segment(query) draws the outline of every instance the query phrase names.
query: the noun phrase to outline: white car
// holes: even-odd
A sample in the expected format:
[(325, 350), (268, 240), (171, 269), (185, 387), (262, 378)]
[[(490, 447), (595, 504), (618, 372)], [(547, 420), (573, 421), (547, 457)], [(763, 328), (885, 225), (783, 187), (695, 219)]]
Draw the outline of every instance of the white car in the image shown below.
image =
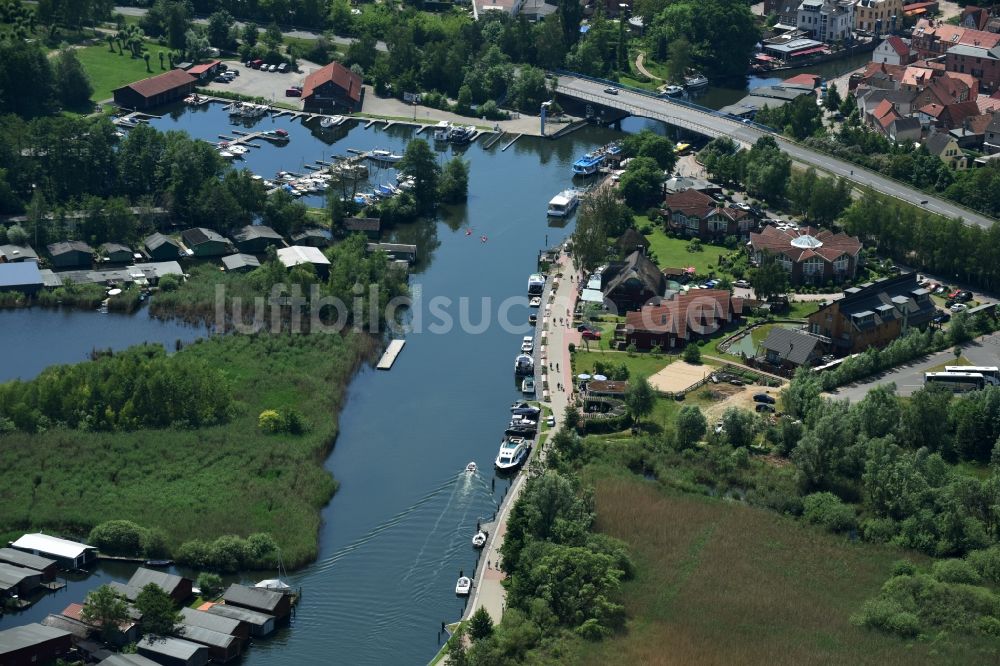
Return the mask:
[(964, 311), (968, 309), (966, 304), (960, 303), (954, 303), (950, 308), (951, 312), (958, 313)]
[(549, 415), (546, 420), (546, 423), (548, 427), (554, 427), (556, 423), (556, 419), (555, 419), (554, 415)]
[(522, 340), (521, 351), (525, 353), (531, 353), (533, 350), (533, 336), (524, 336)]
[(276, 72), (277, 70), (277, 66), (276, 64), (272, 64), (268, 66), (268, 70), (266, 71), (272, 72)]
[(735, 287), (744, 288), (751, 288), (751, 283), (744, 279), (739, 279), (741, 280), (737, 280), (733, 283)]

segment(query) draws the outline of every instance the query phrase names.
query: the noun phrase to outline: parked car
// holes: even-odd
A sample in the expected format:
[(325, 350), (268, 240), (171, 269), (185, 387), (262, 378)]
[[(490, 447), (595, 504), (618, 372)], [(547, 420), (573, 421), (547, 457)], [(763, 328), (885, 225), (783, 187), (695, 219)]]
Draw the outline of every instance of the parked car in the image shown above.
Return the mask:
[(940, 324), (946, 323), (951, 320), (951, 315), (948, 311), (939, 310), (935, 317), (933, 317), (933, 322)]
[(751, 208), (750, 205), (744, 202), (737, 202), (733, 204), (734, 209), (735, 208), (746, 211), (750, 211)]
[(728, 381), (731, 385), (738, 386), (743, 386), (744, 384), (743, 380), (737, 379), (732, 379)]
[(586, 324), (579, 324), (577, 327), (577, 331), (582, 333), (583, 332), (589, 330), (591, 330), (591, 327)]
[(764, 403), (760, 403), (755, 406), (755, 411), (759, 413), (773, 413), (776, 411), (772, 405)]
[(549, 415), (546, 420), (546, 423), (548, 427), (554, 427), (556, 423), (556, 419), (553, 415)]
[(945, 285), (939, 285), (935, 288), (934, 293), (938, 295), (942, 295), (948, 291), (948, 287)]
[(750, 288), (751, 286), (750, 282), (744, 279), (739, 279), (733, 283), (735, 287), (744, 288)]
[(288, 71), (288, 67), (287, 63), (280, 63), (277, 68), (278, 73), (285, 73)]
[(294, 87), (286, 89), (285, 94), (286, 97), (301, 97), (302, 91), (297, 88)]
[(753, 396), (753, 399), (755, 402), (768, 404), (772, 405), (776, 403), (775, 399), (771, 396), (765, 393), (758, 393)]
[(254, 69), (259, 69), (263, 66), (264, 62), (262, 59), (256, 59), (251, 62), (251, 67)]
[(600, 331), (596, 331), (588, 329), (582, 332), (582, 338), (585, 340), (601, 340), (601, 335)]
[(967, 310), (968, 306), (962, 303), (956, 303), (950, 306), (951, 312), (958, 313)]
[(951, 300), (957, 300), (960, 295), (963, 292), (960, 290), (955, 290), (948, 294), (947, 298)]
[(962, 290), (955, 299), (961, 302), (968, 302), (973, 300), (973, 295), (970, 291), (966, 291)]

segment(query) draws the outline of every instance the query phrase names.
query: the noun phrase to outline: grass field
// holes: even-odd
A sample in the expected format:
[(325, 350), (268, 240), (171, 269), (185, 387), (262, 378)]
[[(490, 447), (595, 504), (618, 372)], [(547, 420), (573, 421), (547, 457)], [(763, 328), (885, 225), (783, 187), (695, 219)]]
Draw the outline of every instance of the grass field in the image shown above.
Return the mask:
[(985, 646), (946, 640), (910, 643), (853, 626), (848, 619), (887, 580), (893, 562), (905, 556), (921, 564), (926, 559), (888, 548), (853, 543), (774, 513), (730, 502), (670, 492), (630, 474), (602, 466), (585, 469), (585, 478), (596, 487), (597, 529), (627, 542), (637, 568), (636, 578), (623, 586), (623, 596), (629, 618), (625, 633), (599, 643), (573, 642), (562, 656), (564, 663), (588, 664), (874, 664), (885, 665), (987, 663), (974, 649)]
[[(337, 414), (348, 382), (368, 343), (360, 336), (227, 336), (196, 343), (179, 353), (193, 355), (222, 370), (238, 401), (235, 416), (225, 425), (193, 430), (173, 429), (112, 433), (53, 428), (40, 434), (6, 434), (0, 456), (5, 481), (0, 488), (0, 539), (39, 529), (84, 538), (94, 525), (110, 519), (130, 519), (145, 527), (163, 529), (172, 548), (189, 539), (268, 532), (280, 543), (284, 564), (297, 567), (315, 557), (321, 510), (334, 494), (335, 482), (323, 464), (337, 434)], [(303, 436), (263, 434), (257, 425), (258, 415), (265, 409), (287, 410), (294, 406), (311, 426)]]
[[(147, 71), (146, 64), (142, 58), (132, 58), (127, 48), (123, 55), (119, 55), (117, 49), (112, 53), (106, 44), (86, 47), (78, 50), (78, 56), (89, 76), (94, 90), (92, 100), (96, 102), (111, 98), (114, 89), (135, 81), (162, 73), (167, 70), (160, 68), (158, 50), (167, 50), (152, 42), (147, 42), (147, 51), (150, 55), (149, 66), (152, 72)], [(168, 67), (166, 59), (163, 64)]]
[(623, 363), (628, 367), (631, 376), (643, 375), (647, 377), (662, 369), (678, 357), (662, 354), (658, 358), (648, 353), (636, 354), (632, 356), (624, 352), (584, 351), (580, 348), (573, 354), (574, 374), (591, 373), (597, 362), (608, 364), (619, 365)]
[(698, 275), (706, 275), (713, 271), (719, 274), (726, 273), (718, 269), (719, 258), (731, 251), (724, 247), (706, 244), (700, 246), (704, 249), (700, 252), (690, 252), (686, 249), (691, 241), (685, 239), (669, 238), (660, 227), (655, 227), (652, 233), (646, 236), (650, 243), (650, 252), (655, 255), (657, 265), (661, 268), (672, 267), (681, 269), (692, 265), (696, 268)]

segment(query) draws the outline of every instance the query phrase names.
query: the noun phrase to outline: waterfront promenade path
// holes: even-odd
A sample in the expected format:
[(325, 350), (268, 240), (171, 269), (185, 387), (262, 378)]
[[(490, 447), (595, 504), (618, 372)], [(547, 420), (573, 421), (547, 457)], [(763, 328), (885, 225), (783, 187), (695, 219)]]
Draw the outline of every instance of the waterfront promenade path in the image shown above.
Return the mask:
[[(545, 303), (552, 303), (547, 323), (543, 319), (542, 330), (547, 331), (548, 361), (553, 362), (553, 370), (549, 371), (550, 400), (546, 404), (552, 409), (557, 425), (546, 432), (546, 446), (561, 427), (570, 401), (573, 384), (570, 357), (568, 346), (569, 342), (580, 343), (580, 335), (572, 325), (572, 313), (575, 307), (578, 283), (571, 258), (564, 253), (559, 257), (559, 267), (548, 282)], [(504, 500), (493, 524), (489, 540), (480, 557), (474, 579), (474, 588), (462, 619), (467, 620), (481, 607), (485, 607), (496, 624), (501, 620), (505, 607), (505, 590), (501, 584), (506, 575), (500, 569), (502, 547), (511, 508), (522, 491), (527, 478), (526, 470), (517, 475)], [(544, 450), (536, 447), (527, 466), (544, 456)], [(559, 371), (554, 371), (555, 363), (559, 363)], [(562, 278), (553, 277), (561, 272)], [(556, 388), (561, 383), (563, 390)], [(570, 316), (567, 323), (567, 312)]]
[(653, 80), (658, 81), (664, 81), (661, 77), (656, 76), (647, 70), (644, 66), (644, 62), (645, 54), (641, 52), (637, 55), (635, 62), (636, 69), (642, 74), (647, 77)]

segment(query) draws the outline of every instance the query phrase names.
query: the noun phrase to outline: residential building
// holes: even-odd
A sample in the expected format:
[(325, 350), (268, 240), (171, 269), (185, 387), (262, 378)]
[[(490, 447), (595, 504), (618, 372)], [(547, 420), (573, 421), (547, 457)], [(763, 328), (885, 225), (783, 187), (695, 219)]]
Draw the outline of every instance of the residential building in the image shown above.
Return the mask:
[(1000, 44), (1000, 35), (977, 30), (971, 30), (966, 28), (928, 19), (920, 19), (912, 31), (911, 40), (911, 45), (917, 52), (919, 58), (935, 58), (943, 55), (951, 48), (957, 45), (975, 46), (990, 49)]
[(895, 109), (894, 105), (887, 100), (883, 100), (871, 113), (864, 118), (868, 124), (881, 131), (883, 134), (888, 135), (890, 126), (898, 120), (902, 118), (901, 114)]
[(991, 121), (986, 128), (983, 147), (984, 152), (990, 155), (1000, 153), (1000, 113), (995, 113)]
[(959, 25), (966, 28), (987, 31), (992, 17), (990, 9), (971, 5), (965, 5), (960, 16)]
[(78, 569), (96, 560), (97, 549), (95, 547), (41, 533), (24, 534), (10, 545), (15, 549), (56, 560), (60, 566), (70, 569)]
[(66, 268), (89, 267), (93, 264), (94, 251), (89, 245), (81, 241), (66, 241), (50, 244), (47, 249), (51, 257), (52, 265), (56, 268)]
[(889, 139), (896, 143), (917, 142), (920, 140), (922, 133), (922, 126), (920, 120), (914, 117), (903, 117), (894, 120), (889, 124), (887, 132)]
[[(968, 73), (979, 80), (980, 91), (989, 94), (1000, 89), (1000, 46), (996, 45), (989, 48), (982, 46), (973, 46), (960, 44), (947, 50), (945, 58), (946, 69), (951, 72)], [(1000, 34), (995, 36), (1000, 38)]]
[(770, 329), (767, 336), (760, 344), (760, 355), (755, 359), (758, 365), (763, 364), (770, 366), (785, 373), (791, 372), (799, 367), (815, 365), (822, 358), (824, 346), (819, 338), (802, 331), (775, 326)]
[[(915, 59), (916, 53), (911, 51), (910, 42), (894, 35), (890, 35), (883, 40), (881, 44), (873, 51), (872, 62), (894, 65), (908, 65)], [(867, 0), (860, 0), (863, 2)]]
[(924, 127), (930, 127), (948, 130), (963, 126), (968, 119), (979, 115), (978, 105), (973, 101), (942, 105), (934, 103), (918, 108), (915, 115)]
[(193, 256), (201, 258), (206, 257), (217, 257), (232, 252), (233, 248), (229, 240), (211, 229), (203, 228), (191, 228), (181, 232), (181, 237), (191, 252)]
[(965, 169), (967, 165), (967, 157), (960, 147), (956, 139), (948, 133), (942, 132), (934, 132), (926, 137), (923, 144), (930, 154), (938, 157), (949, 166), (956, 169)]
[(11, 548), (0, 548), (0, 562), (35, 570), (40, 572), (42, 582), (48, 582), (55, 578), (57, 571), (57, 563), (55, 560), (31, 554)]
[(221, 259), (226, 272), (248, 272), (260, 267), (260, 262), (255, 256), (248, 254), (239, 253), (227, 256)]
[(906, 116), (911, 113), (914, 94), (903, 90), (858, 88), (856, 100), (861, 118), (867, 118), (884, 101), (888, 101), (901, 115)]
[(765, 0), (763, 15), (768, 16), (776, 15), (778, 18), (778, 24), (792, 28), (796, 27), (798, 5), (800, 0)]
[(272, 615), (229, 604), (215, 604), (209, 603), (198, 608), (208, 613), (236, 620), (248, 628), (250, 635), (254, 637), (260, 637), (267, 636), (275, 630), (276, 618)]
[(969, 150), (982, 151), (987, 129), (994, 119), (994, 114), (978, 114), (966, 118), (961, 127), (956, 127), (948, 132), (954, 138), (962, 150)]
[(673, 176), (664, 183), (664, 192), (668, 194), (672, 194), (688, 190), (696, 190), (709, 195), (721, 194), (723, 189), (720, 185), (704, 179), (685, 176)]
[(338, 109), (353, 112), (360, 111), (363, 105), (364, 93), (361, 76), (337, 62), (333, 62), (307, 75), (303, 85), (302, 96), (304, 110), (318, 112), (332, 112)]
[(850, 2), (836, 2), (832, 0), (804, 0), (799, 4), (796, 20), (796, 27), (801, 30), (807, 31), (817, 40), (828, 43), (833, 42), (841, 42), (850, 40), (854, 25), (854, 5)]
[(759, 233), (752, 233), (748, 246), (752, 260), (759, 263), (766, 253), (773, 254), (778, 263), (789, 273), (791, 284), (822, 284), (852, 279), (856, 273), (862, 244), (858, 238), (845, 234), (808, 227), (797, 229), (782, 229), (769, 225)]
[(40, 291), (45, 284), (43, 275), (35, 262), (26, 261), (26, 262), (8, 264), (4, 263), (0, 264), (0, 292), (15, 291), (28, 295), (32, 295)]
[(146, 253), (153, 261), (166, 261), (177, 260), (182, 254), (180, 244), (174, 239), (157, 232), (147, 237), (143, 242)]
[(145, 656), (164, 666), (205, 666), (210, 660), (209, 649), (203, 645), (182, 639), (170, 637), (146, 637), (136, 644), (138, 654)]
[(666, 279), (653, 262), (642, 252), (638, 250), (632, 253), (622, 262), (611, 263), (601, 274), (601, 288), (605, 301), (611, 301), (619, 313), (637, 309), (651, 300), (663, 296), (666, 290)]
[(846, 289), (844, 298), (830, 302), (808, 317), (809, 332), (827, 339), (832, 349), (839, 356), (862, 352), (871, 347), (881, 347), (902, 335), (911, 328), (923, 328), (935, 317), (936, 309), (928, 291), (918, 287), (916, 273), (905, 273), (897, 276)]
[(282, 236), (268, 226), (262, 225), (246, 225), (234, 237), (235, 245), (240, 252), (252, 254), (260, 254), (265, 252), (269, 246), (282, 247), (286, 245)]
[(133, 259), (133, 252), (129, 247), (119, 243), (108, 242), (101, 245), (98, 250), (98, 255), (105, 261), (111, 263), (130, 263)]
[(72, 633), (36, 623), (32, 623), (0, 631), (0, 663), (4, 666), (25, 666), (37, 664), (49, 664), (68, 654), (72, 647)]
[(863, 31), (871, 33), (876, 37), (888, 34), (902, 28), (903, 18), (903, 0), (858, 0), (854, 8), (854, 26), (857, 31)]
[(9, 244), (4, 244), (0, 246), (0, 263), (18, 263), (28, 261), (37, 262), (38, 258), (37, 253), (29, 246), (25, 245), (21, 246)]
[(524, 0), (472, 0), (477, 3), (478, 14), (481, 15), (485, 12), (495, 11), (505, 13), (512, 17), (517, 16), (522, 7)]
[(643, 306), (640, 310), (627, 313), (623, 332), (625, 345), (634, 345), (638, 349), (647, 350), (657, 346), (664, 350), (677, 349), (692, 341), (704, 339), (729, 326), (741, 318), (744, 304), (743, 299), (732, 296), (728, 290), (695, 289), (674, 295), (671, 299)]
[(290, 269), (296, 266), (305, 264), (312, 265), (315, 269), (318, 275), (325, 278), (328, 274), (331, 263), (319, 248), (308, 246), (292, 246), (278, 249), (277, 253), (278, 259), (285, 267)]
[(290, 596), (281, 592), (261, 588), (232, 584), (227, 590), (223, 596), (225, 604), (239, 607), (274, 616), (280, 622), (289, 616), (291, 609)]
[(182, 99), (194, 90), (197, 79), (186, 72), (179, 69), (175, 69), (165, 73), (151, 77), (123, 86), (113, 91), (114, 102), (120, 107), (137, 110), (145, 110), (170, 103)]
[(704, 240), (720, 241), (729, 235), (747, 239), (751, 230), (757, 229), (757, 221), (748, 211), (722, 206), (715, 199), (695, 190), (690, 190), (665, 197), (662, 210), (667, 220), (666, 225), (673, 231)]

